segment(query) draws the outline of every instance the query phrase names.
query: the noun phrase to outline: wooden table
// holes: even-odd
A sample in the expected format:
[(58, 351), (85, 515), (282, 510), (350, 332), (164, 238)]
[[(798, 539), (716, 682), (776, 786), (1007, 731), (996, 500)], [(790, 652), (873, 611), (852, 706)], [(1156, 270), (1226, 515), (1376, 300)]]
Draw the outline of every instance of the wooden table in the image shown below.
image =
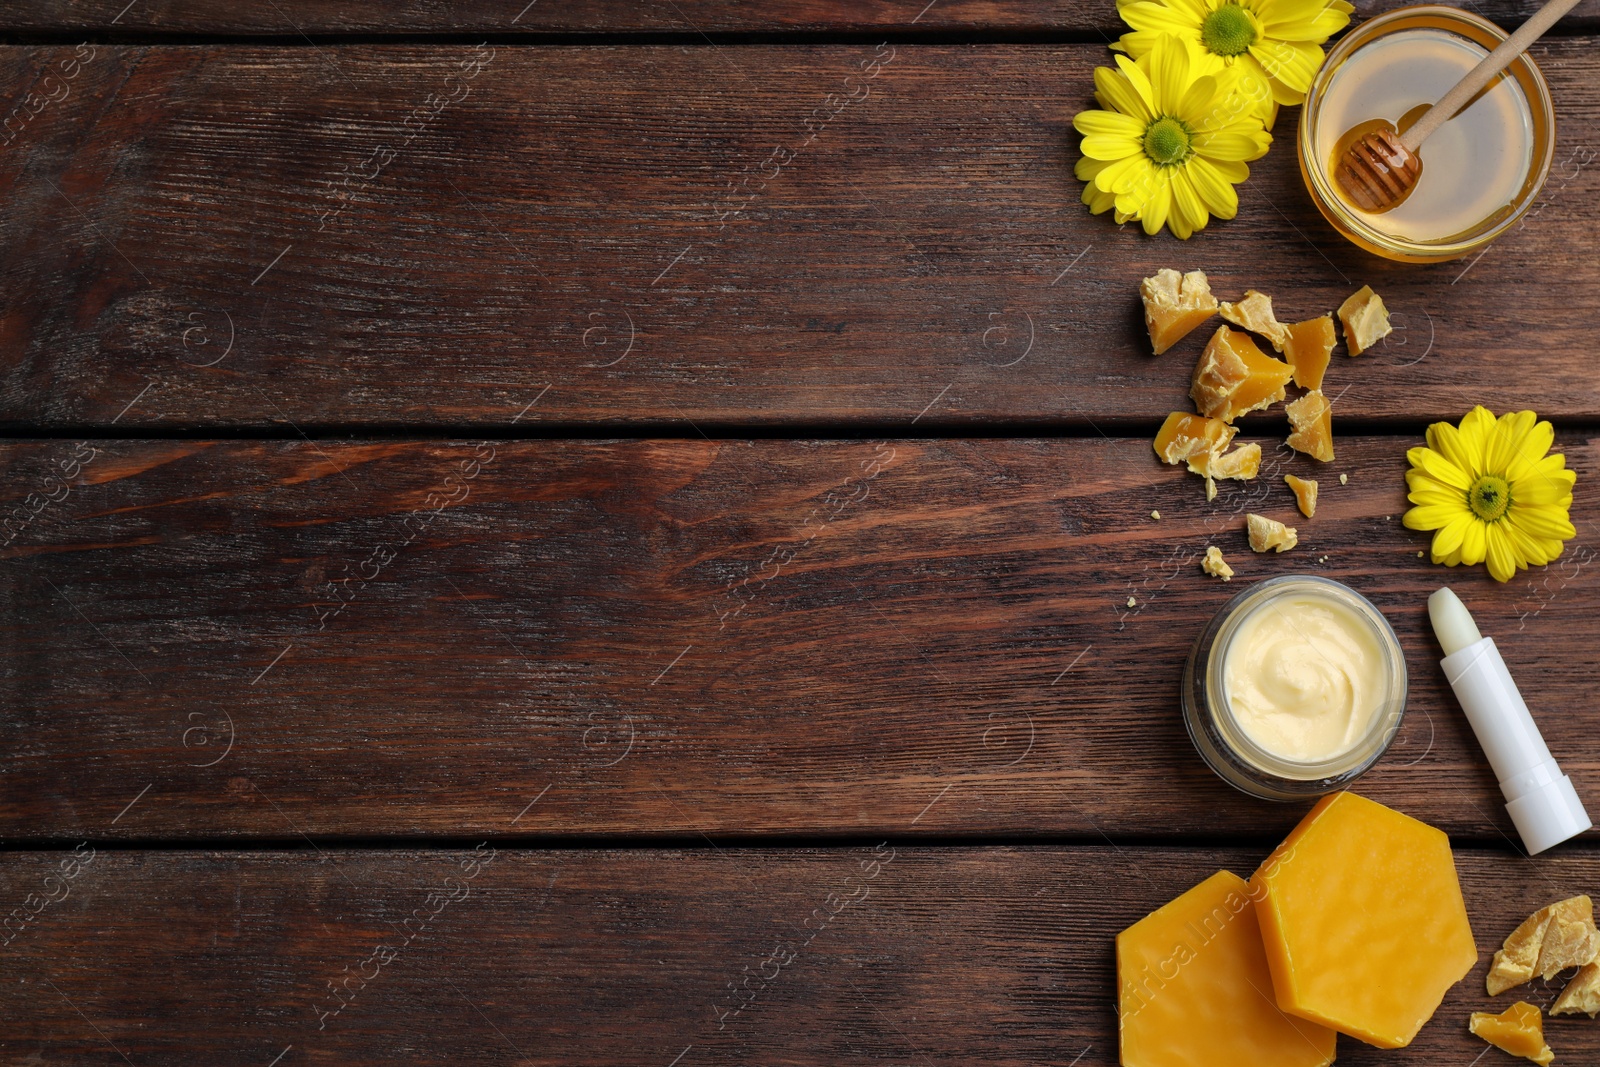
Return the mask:
[[(1413, 686), (1404, 732), (1360, 790), (1450, 832), (1483, 959), (1409, 1051), (1388, 1054), (1342, 1039), (1339, 1063), (1470, 1064), (1483, 1046), (1464, 1032), (1492, 950), (1521, 916), (1553, 898), (1600, 889), (1595, 838), (1531, 861), (1518, 855), (1495, 783), (1440, 676), (1423, 598), (1449, 580), (1503, 647), (1565, 768), (1600, 802), (1595, 692), (1600, 392), (1593, 345), (1600, 314), (1600, 0), (1535, 48), (1561, 116), (1555, 168), (1539, 209), (1478, 259), (1426, 268), (1378, 262), (1339, 240), (1310, 205), (1293, 162), (1293, 109), (1243, 192), (1240, 215), (1182, 244), (1089, 216), (1079, 204), (1071, 123), (1117, 30), (1111, 2), (726, 0), (412, 1), (16, 0), (2, 4), (0, 194), (4, 644), (0, 651), (0, 883), (9, 913), (0, 967), (0, 1060), (8, 1064), (1085, 1064), (1116, 1062), (1113, 934), (1218, 868), (1248, 873), (1305, 809), (1248, 800), (1202, 766), (1178, 719), (1178, 671), (1198, 629), (1242, 583), (1295, 570), (1347, 580), (1385, 609), (1406, 648)], [(1332, 366), (1339, 451), (1298, 550), (1280, 559), (1246, 551), (1242, 513), (1294, 514), (1280, 475), (1316, 466), (1282, 448), (1282, 412), (1245, 422), (1267, 452), (1262, 477), (1205, 502), (1197, 479), (1154, 461), (1148, 439), (1185, 394), (1198, 339), (1155, 359), (1140, 335), (1137, 281), (1161, 266), (1206, 269), (1220, 294), (1266, 288), (1287, 318), (1320, 314), (1365, 282), (1386, 296), (1398, 329), (1375, 353)], [(1504, 585), (1419, 560), (1427, 538), (1402, 528), (1404, 449), (1475, 403), (1550, 416), (1579, 480), (1567, 557)], [(1561, 1064), (1600, 1056), (1600, 1022), (1551, 1021)], [(1208, 543), (1225, 548), (1240, 580), (1223, 586), (1196, 566)], [(1511, 24), (1531, 3), (1484, 0), (1469, 6)]]

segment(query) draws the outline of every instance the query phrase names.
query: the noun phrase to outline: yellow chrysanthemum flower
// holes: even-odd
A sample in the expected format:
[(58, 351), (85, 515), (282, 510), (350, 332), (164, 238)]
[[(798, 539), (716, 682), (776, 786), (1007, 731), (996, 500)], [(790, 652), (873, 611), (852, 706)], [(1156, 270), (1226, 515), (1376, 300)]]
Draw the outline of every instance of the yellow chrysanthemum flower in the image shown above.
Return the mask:
[(1238, 200), (1233, 185), (1249, 177), (1246, 162), (1263, 156), (1272, 141), (1259, 115), (1238, 91), (1239, 71), (1210, 62), (1191, 42), (1165, 34), (1138, 60), (1116, 55), (1117, 69), (1100, 67), (1095, 70), (1096, 97), (1106, 110), (1086, 110), (1075, 115), (1074, 126), (1084, 137), (1075, 175), (1087, 184), (1081, 198), (1096, 215), (1114, 207), (1118, 224), (1137, 218), (1147, 234), (1157, 234), (1165, 224), (1182, 240), (1206, 225), (1211, 214), (1227, 220), (1237, 213)]
[(1437, 422), (1427, 429), (1428, 446), (1409, 449), (1408, 496), (1414, 506), (1403, 516), (1406, 528), (1434, 531), (1432, 558), (1434, 563), (1471, 565), (1487, 560), (1489, 573), (1498, 581), (1507, 582), (1519, 568), (1546, 564), (1562, 555), (1564, 541), (1576, 535), (1568, 516), (1576, 474), (1566, 468), (1563, 454), (1547, 454), (1554, 441), (1553, 427), (1528, 410), (1496, 417), (1480, 405), (1465, 416), (1459, 427)]
[(1137, 58), (1148, 53), (1164, 33), (1191, 40), (1216, 62), (1241, 68), (1241, 90), (1258, 107), (1269, 130), (1275, 121), (1278, 105), (1300, 104), (1323, 60), (1322, 43), (1347, 25), (1353, 6), (1345, 0), (1118, 0), (1119, 13), (1132, 29), (1113, 46)]

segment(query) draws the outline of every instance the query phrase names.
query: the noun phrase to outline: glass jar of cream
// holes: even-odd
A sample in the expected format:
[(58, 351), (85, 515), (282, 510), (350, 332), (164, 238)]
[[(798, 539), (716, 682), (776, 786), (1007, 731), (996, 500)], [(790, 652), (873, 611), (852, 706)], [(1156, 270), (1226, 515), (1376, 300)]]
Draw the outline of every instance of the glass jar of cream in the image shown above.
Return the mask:
[(1344, 789), (1382, 756), (1399, 728), (1408, 691), (1404, 655), (1387, 620), (1368, 600), (1343, 584), (1312, 575), (1287, 575), (1256, 583), (1229, 601), (1197, 640), (1183, 673), (1182, 703), (1186, 726), (1198, 752), (1216, 773), (1240, 790), (1265, 799), (1294, 801)]

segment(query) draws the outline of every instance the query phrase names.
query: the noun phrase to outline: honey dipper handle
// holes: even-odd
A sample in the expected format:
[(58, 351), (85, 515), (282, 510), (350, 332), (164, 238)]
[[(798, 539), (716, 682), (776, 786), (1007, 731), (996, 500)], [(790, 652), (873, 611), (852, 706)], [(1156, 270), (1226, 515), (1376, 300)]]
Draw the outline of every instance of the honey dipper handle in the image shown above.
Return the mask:
[(1401, 144), (1414, 154), (1424, 141), (1444, 123), (1450, 119), (1512, 61), (1540, 37), (1558, 20), (1575, 6), (1578, 0), (1550, 0), (1546, 4), (1472, 69), (1411, 127), (1400, 136)]

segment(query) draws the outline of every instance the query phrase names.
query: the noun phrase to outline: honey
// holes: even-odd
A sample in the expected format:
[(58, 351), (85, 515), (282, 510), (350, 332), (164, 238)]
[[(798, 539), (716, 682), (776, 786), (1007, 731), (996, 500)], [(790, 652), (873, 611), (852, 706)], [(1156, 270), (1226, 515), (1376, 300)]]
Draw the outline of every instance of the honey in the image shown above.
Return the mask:
[(1397, 10), (1362, 23), (1334, 47), (1307, 97), (1299, 129), (1301, 166), (1314, 199), (1331, 223), (1356, 244), (1389, 258), (1424, 263), (1472, 254), (1516, 223), (1534, 203), (1548, 173), (1554, 142), (1554, 119), (1547, 86), (1530, 56), (1522, 55), (1420, 148), (1422, 171), (1414, 191), (1401, 203), (1385, 213), (1364, 212), (1347, 200), (1331, 176), (1346, 148), (1380, 121), (1404, 132), (1506, 36), (1488, 21), (1455, 8), (1420, 6)]

